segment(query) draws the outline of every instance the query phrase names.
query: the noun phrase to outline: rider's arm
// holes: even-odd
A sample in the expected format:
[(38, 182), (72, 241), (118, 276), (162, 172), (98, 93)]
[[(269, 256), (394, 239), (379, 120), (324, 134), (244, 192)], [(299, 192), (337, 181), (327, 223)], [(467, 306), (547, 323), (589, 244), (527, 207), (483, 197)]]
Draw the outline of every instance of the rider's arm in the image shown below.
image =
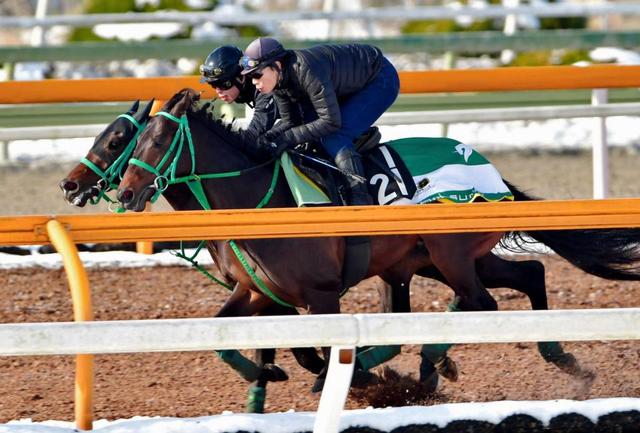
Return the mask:
[(272, 96), (264, 94), (258, 94), (255, 99), (255, 104), (253, 116), (247, 128), (242, 133), (243, 140), (246, 142), (255, 142), (259, 136), (270, 130), (273, 126), (277, 118), (278, 112), (276, 105)]
[(281, 121), (269, 132), (274, 136), (279, 136), (279, 135), (295, 126), (299, 125), (303, 123), (300, 105), (290, 100), (286, 95), (282, 95), (279, 91), (274, 94), (274, 99), (276, 103)]
[(341, 126), (341, 115), (336, 93), (328, 71), (323, 67), (319, 67), (317, 72), (312, 71), (312, 66), (301, 74), (300, 81), (301, 88), (306, 90), (310, 101), (317, 115), (317, 119), (307, 123), (303, 123), (288, 130), (283, 134), (283, 138), (287, 143), (296, 144), (317, 140), (329, 134), (338, 130)]

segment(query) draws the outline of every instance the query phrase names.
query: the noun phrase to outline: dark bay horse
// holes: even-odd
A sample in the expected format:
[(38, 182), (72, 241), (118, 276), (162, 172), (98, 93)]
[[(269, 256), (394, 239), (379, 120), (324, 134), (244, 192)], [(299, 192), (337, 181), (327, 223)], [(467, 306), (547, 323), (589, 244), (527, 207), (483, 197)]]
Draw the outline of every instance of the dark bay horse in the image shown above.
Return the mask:
[[(113, 204), (106, 194), (112, 188), (117, 187), (136, 143), (137, 138), (144, 128), (149, 119), (153, 100), (138, 113), (139, 104), (137, 100), (127, 112), (115, 119), (96, 138), (93, 145), (82, 162), (72, 169), (60, 183), (65, 199), (71, 204), (82, 207), (88, 203), (97, 204), (102, 198), (109, 203), (109, 207)], [(256, 382), (249, 397), (257, 395), (264, 397), (267, 381), (278, 381), (287, 379), (286, 373), (275, 365), (275, 349), (258, 349), (256, 355), (257, 369), (246, 363), (240, 372), (245, 379)], [(169, 187), (162, 195), (175, 210), (198, 210), (202, 207), (184, 184), (177, 184)], [(313, 348), (294, 348), (292, 351), (299, 364), (313, 373), (318, 374), (324, 366), (324, 362)], [(276, 304), (262, 313), (266, 315), (277, 315), (296, 314), (296, 311)], [(220, 255), (217, 244), (208, 242), (207, 247), (217, 265)], [(230, 275), (221, 271), (224, 286), (231, 287), (235, 284)], [(252, 411), (262, 412), (260, 401), (253, 401), (249, 408)], [(223, 356), (230, 357), (237, 356), (235, 351), (226, 351)]]
[[(88, 153), (77, 166), (72, 169), (60, 183), (65, 199), (70, 203), (83, 208), (87, 203), (97, 204), (102, 199), (108, 202), (111, 209), (113, 202), (106, 194), (111, 189), (117, 187), (122, 173), (127, 166), (137, 138), (147, 124), (153, 101), (149, 102), (143, 110), (138, 113), (139, 103), (137, 100), (127, 112), (119, 116), (98, 135)], [(163, 195), (176, 210), (193, 210), (202, 207), (184, 184), (174, 184), (167, 188)], [(409, 312), (410, 308), (408, 297), (409, 282), (393, 277), (389, 279), (392, 284), (391, 302), (382, 311)], [(294, 353), (303, 367), (317, 373), (320, 366), (318, 360), (309, 349), (294, 349)], [(434, 361), (438, 362), (440, 372), (449, 379), (455, 380), (456, 376), (455, 364), (444, 354), (436, 354)], [(270, 368), (276, 353), (272, 350), (264, 349), (255, 352), (259, 367), (264, 368), (265, 363)], [(424, 358), (423, 362), (427, 367), (422, 369), (431, 379), (427, 381), (434, 390), (437, 383), (436, 368), (428, 358)], [(374, 366), (369, 362), (364, 361), (362, 357), (374, 355), (370, 351), (360, 352), (361, 367), (365, 371)], [(209, 243), (208, 247), (214, 256), (215, 263), (218, 264), (216, 244)], [(226, 281), (222, 283), (228, 286), (235, 284), (230, 275), (226, 274)], [(378, 355), (375, 359), (376, 364), (382, 361)], [(368, 376), (364, 374), (362, 381), (366, 380)], [(283, 315), (293, 310), (286, 309)], [(257, 388), (264, 388), (265, 384)]]
[[(120, 184), (117, 197), (128, 210), (141, 211), (149, 199), (179, 178), (200, 181), (205, 199), (216, 208), (252, 208), (269, 196), (265, 207), (291, 207), (294, 202), (285, 183), (277, 177), (272, 164), (257, 165), (235, 147), (239, 144), (239, 137), (220, 124), (205, 122), (193, 115), (193, 107), (199, 96), (193, 90), (183, 90), (165, 105), (165, 112), (153, 118), (141, 136), (132, 161)], [(408, 282), (414, 273), (438, 279), (449, 285), (460, 299), (459, 307), (463, 310), (496, 310), (496, 303), (487, 291), (486, 287), (510, 287), (528, 294), (534, 309), (547, 309), (547, 302), (544, 283), (544, 268), (538, 261), (512, 262), (503, 260), (490, 252), (499, 241), (520, 246), (527, 242), (524, 233), (477, 233), (372, 237), (372, 260), (367, 276), (379, 275), (389, 282)], [(224, 256), (220, 264), (238, 283), (217, 317), (253, 315), (278, 302), (305, 308), (312, 314), (339, 313), (339, 301), (344, 240), (340, 238), (317, 239), (284, 239), (250, 240), (237, 243), (238, 248), (249, 262), (254, 276), (249, 275), (234, 256)], [(546, 231), (527, 233), (531, 237), (547, 245), (561, 256), (587, 272), (609, 279), (639, 279), (638, 269), (634, 265), (640, 258), (636, 247), (640, 238), (640, 230), (580, 230)], [(569, 371), (580, 371), (574, 358), (557, 346), (546, 350), (546, 359)], [(238, 173), (237, 177), (226, 176), (207, 180), (207, 174)], [(528, 196), (511, 186), (517, 200), (530, 200)], [(256, 287), (255, 278), (263, 282), (263, 287)]]

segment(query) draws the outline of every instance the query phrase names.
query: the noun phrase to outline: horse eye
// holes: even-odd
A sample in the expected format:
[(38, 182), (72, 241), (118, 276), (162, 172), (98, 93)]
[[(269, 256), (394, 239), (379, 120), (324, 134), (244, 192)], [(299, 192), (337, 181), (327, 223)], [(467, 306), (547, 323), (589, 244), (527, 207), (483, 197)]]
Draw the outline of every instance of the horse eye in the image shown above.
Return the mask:
[(108, 148), (112, 150), (114, 150), (121, 146), (120, 145), (119, 141), (115, 140), (113, 140), (108, 143)]

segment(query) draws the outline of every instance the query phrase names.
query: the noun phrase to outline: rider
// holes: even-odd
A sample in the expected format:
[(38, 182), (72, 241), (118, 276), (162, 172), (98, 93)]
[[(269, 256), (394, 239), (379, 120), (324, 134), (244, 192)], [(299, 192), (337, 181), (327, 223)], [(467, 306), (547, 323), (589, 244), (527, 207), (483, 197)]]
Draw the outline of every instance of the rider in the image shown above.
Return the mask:
[[(319, 141), (341, 170), (347, 173), (349, 203), (353, 205), (364, 205), (372, 203), (366, 184), (355, 176), (365, 176), (360, 156), (353, 146), (353, 141), (369, 128), (395, 100), (399, 91), (399, 78), (395, 68), (377, 47), (359, 44), (337, 45), (322, 45), (300, 50), (285, 50), (277, 40), (270, 38), (255, 39), (246, 49), (242, 61), (242, 75), (249, 76), (259, 92), (273, 95), (282, 120), (280, 124), (259, 138), (259, 146), (267, 146), (273, 156), (277, 156), (293, 145), (310, 141)], [(301, 112), (300, 106), (311, 106), (313, 113)]]
[(243, 54), (239, 48), (227, 45), (216, 48), (209, 54), (200, 68), (201, 78), (200, 82), (210, 84), (217, 93), (220, 99), (228, 104), (235, 102), (245, 104), (254, 109), (252, 118), (247, 128), (241, 132), (245, 148), (254, 154), (260, 153), (256, 143), (260, 135), (271, 129), (278, 116), (277, 109), (272, 96), (258, 92), (254, 84), (248, 79), (241, 75), (240, 61)]

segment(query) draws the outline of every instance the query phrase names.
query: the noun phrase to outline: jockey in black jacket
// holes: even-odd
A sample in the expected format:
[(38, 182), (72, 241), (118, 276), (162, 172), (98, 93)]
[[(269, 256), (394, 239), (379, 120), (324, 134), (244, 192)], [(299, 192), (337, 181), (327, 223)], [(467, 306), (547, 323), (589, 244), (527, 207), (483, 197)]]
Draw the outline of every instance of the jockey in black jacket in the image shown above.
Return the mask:
[[(259, 38), (252, 42), (245, 51), (242, 59), (243, 75), (250, 77), (259, 92), (273, 95), (282, 121), (259, 139), (259, 145), (270, 150), (272, 155), (277, 156), (289, 147), (309, 141), (319, 141), (341, 169), (349, 174), (364, 176), (361, 158), (354, 148), (353, 141), (369, 128), (395, 100), (399, 91), (399, 80), (397, 71), (377, 47), (359, 44), (337, 45), (323, 45), (301, 50), (285, 50), (277, 40), (270, 38)], [(372, 204), (366, 184), (354, 176), (347, 176), (350, 193), (348, 198), (351, 204), (358, 205)]]
[(241, 75), (240, 61), (243, 54), (239, 48), (231, 46), (221, 46), (211, 52), (200, 67), (201, 77), (200, 82), (210, 84), (214, 89), (222, 101), (229, 104), (234, 102), (246, 104), (254, 110), (253, 116), (247, 128), (241, 131), (245, 149), (255, 155), (258, 154), (257, 138), (272, 128), (278, 116), (278, 112), (272, 96), (258, 92), (254, 84), (248, 79)]

